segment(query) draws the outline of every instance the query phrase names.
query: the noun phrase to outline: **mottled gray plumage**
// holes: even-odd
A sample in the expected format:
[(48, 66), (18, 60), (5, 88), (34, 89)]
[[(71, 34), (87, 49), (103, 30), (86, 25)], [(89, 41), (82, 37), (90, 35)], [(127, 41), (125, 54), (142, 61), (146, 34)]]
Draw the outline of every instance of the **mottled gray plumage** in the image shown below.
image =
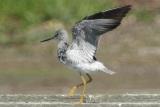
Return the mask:
[(126, 6), (110, 10), (105, 11), (103, 12), (99, 12), (95, 14), (88, 16), (84, 18), (80, 21), (76, 23), (72, 30), (73, 38), (72, 42), (69, 46), (68, 39), (68, 35), (66, 31), (64, 30), (59, 30), (56, 32), (54, 37), (45, 40), (43, 41), (47, 41), (54, 38), (58, 40), (58, 50), (57, 52), (59, 61), (64, 64), (66, 64), (75, 68), (81, 73), (88, 73), (94, 71), (102, 71), (111, 74), (115, 73), (114, 72), (108, 69), (100, 62), (96, 59), (95, 55), (99, 39), (101, 35), (107, 32), (112, 30), (118, 26), (119, 25), (120, 25), (122, 18), (127, 14), (131, 7), (132, 6), (128, 5)]
[[(101, 62), (96, 59), (95, 55), (99, 39), (101, 35), (116, 28), (120, 24), (123, 17), (127, 14), (131, 7), (129, 4), (128, 6), (126, 6), (98, 13), (88, 16), (84, 18), (80, 21), (76, 23), (72, 30), (73, 39), (71, 44), (69, 46), (68, 39), (68, 35), (66, 31), (64, 30), (58, 30), (53, 37), (44, 40), (41, 42), (47, 41), (52, 39), (56, 39), (58, 42), (58, 46), (57, 55), (60, 62), (73, 68), (77, 70), (80, 74), (82, 81), (83, 82), (75, 86), (70, 90), (69, 95), (72, 96), (74, 95), (76, 89), (84, 85), (82, 93), (80, 97), (80, 103), (83, 103), (84, 98), (85, 94), (86, 85), (92, 81), (92, 77), (88, 74), (95, 71), (101, 71), (110, 74), (114, 74), (114, 72), (110, 70), (106, 67)], [(86, 75), (87, 79), (82, 75)]]

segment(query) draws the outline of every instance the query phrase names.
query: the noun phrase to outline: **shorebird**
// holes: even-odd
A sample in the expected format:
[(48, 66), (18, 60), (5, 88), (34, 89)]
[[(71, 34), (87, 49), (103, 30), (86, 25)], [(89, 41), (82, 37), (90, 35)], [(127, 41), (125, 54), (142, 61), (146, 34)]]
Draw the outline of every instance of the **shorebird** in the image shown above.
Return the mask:
[[(75, 90), (80, 87), (83, 86), (83, 90), (81, 95), (80, 96), (80, 103), (84, 102), (85, 91), (86, 89), (86, 85), (92, 81), (92, 79), (90, 75), (90, 73), (98, 71), (102, 71), (103, 72), (111, 75), (115, 73), (106, 67), (105, 66), (102, 62), (98, 61), (96, 57), (95, 56), (99, 40), (102, 34), (103, 34), (114, 29), (118, 26), (119, 26), (122, 20), (126, 15), (129, 11), (131, 9), (131, 5), (125, 5), (127, 6), (119, 7), (114, 9), (108, 10), (101, 12), (96, 13), (92, 15), (84, 17), (81, 21), (77, 22), (73, 28), (72, 29), (72, 33), (73, 37), (72, 42), (73, 43), (69, 44), (68, 39), (68, 34), (66, 30), (62, 29), (57, 30), (54, 34), (54, 35), (47, 39), (40, 41), (43, 42), (48, 41), (54, 39), (59, 42), (58, 43), (58, 47), (57, 52), (58, 58), (61, 63), (71, 67), (75, 69), (79, 73), (82, 80), (82, 83), (81, 83), (77, 85), (73, 86), (69, 92), (69, 95), (72, 96), (75, 94)], [(88, 79), (84, 78), (87, 77)]]

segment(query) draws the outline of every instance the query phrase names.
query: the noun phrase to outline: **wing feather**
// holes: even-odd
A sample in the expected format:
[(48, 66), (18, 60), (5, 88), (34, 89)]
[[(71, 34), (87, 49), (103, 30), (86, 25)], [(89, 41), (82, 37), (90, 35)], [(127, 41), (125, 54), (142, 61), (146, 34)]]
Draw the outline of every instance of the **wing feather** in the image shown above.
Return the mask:
[[(99, 39), (100, 35), (101, 35), (116, 28), (116, 27), (120, 25), (122, 19), (128, 12), (131, 8), (131, 6), (130, 5), (126, 5), (128, 6), (121, 7), (114, 9), (102, 12), (97, 13), (90, 16), (88, 16), (84, 18), (74, 26), (72, 30), (73, 34), (73, 41), (68, 51), (68, 55), (70, 55), (70, 59), (72, 56), (72, 61), (75, 62), (90, 62), (94, 61), (95, 57), (95, 55)], [(74, 55), (74, 59), (73, 57)]]

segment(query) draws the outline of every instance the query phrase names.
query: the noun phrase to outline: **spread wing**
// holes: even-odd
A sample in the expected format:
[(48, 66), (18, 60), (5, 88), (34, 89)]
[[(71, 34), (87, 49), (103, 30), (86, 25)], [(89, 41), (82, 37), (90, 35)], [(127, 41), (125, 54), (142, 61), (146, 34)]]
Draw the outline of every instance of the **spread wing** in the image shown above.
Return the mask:
[[(120, 25), (122, 19), (128, 12), (131, 8), (131, 6), (129, 5), (126, 6), (109, 10), (102, 12), (97, 13), (90, 16), (88, 16), (84, 18), (80, 21), (74, 26), (72, 31), (73, 33), (73, 41), (70, 47), (70, 56), (74, 57), (75, 62), (81, 61), (84, 62), (89, 61), (89, 62), (94, 60), (92, 59), (95, 59), (94, 55), (95, 55), (98, 43), (99, 37), (103, 34), (114, 29), (115, 28), (119, 25)], [(73, 54), (71, 54), (71, 53), (75, 53)], [(77, 59), (77, 60), (75, 59), (76, 57)]]

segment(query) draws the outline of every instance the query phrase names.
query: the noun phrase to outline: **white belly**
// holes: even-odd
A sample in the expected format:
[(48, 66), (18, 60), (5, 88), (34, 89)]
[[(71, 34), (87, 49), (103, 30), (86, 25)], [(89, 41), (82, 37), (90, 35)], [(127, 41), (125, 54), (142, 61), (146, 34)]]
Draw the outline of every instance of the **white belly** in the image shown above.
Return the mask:
[(96, 61), (92, 63), (83, 63), (71, 64), (72, 67), (77, 70), (81, 72), (85, 72), (88, 73), (96, 71), (102, 71), (106, 68), (105, 67), (101, 62), (98, 61)]
[(113, 74), (114, 72), (106, 68), (101, 62), (97, 61), (96, 62), (93, 58), (93, 55), (89, 56), (85, 54), (81, 54), (84, 52), (80, 52), (82, 51), (78, 49), (76, 50), (69, 50), (66, 52), (67, 58), (67, 62), (66, 64), (79, 71), (80, 72), (88, 73), (96, 71), (102, 71), (106, 73)]

